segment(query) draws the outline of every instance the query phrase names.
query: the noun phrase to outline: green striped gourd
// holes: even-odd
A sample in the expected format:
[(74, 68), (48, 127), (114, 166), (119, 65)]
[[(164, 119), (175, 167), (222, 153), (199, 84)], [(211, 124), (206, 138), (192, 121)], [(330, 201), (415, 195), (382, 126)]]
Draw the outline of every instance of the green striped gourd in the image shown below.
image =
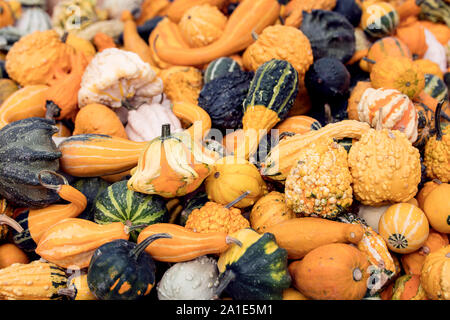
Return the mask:
[[(127, 186), (127, 180), (114, 183), (102, 192), (98, 197), (93, 208), (94, 212), (94, 219), (96, 223), (103, 224), (107, 224), (115, 222), (123, 222), (129, 226), (148, 225), (156, 223), (167, 222), (169, 218), (169, 214), (165, 202), (162, 197), (155, 195), (148, 195), (130, 190)], [(135, 229), (130, 234), (130, 239), (135, 241), (139, 233), (142, 229)]]
[(204, 73), (204, 83), (206, 84), (212, 80), (228, 74), (233, 72), (237, 70), (242, 70), (238, 63), (234, 59), (227, 57), (221, 57), (211, 62), (206, 69)]
[(425, 84), (424, 91), (433, 98), (437, 100), (438, 101), (442, 101), (440, 100), (444, 99), (448, 100), (448, 90), (447, 86), (444, 81), (439, 78), (438, 76), (431, 74), (425, 74)]
[(443, 0), (416, 0), (416, 4), (420, 7), (421, 11), (418, 17), (423, 20), (428, 20), (434, 22), (441, 22), (445, 23), (450, 28), (450, 5)]
[(369, 4), (363, 6), (363, 14), (361, 18), (361, 26), (365, 33), (369, 36), (373, 38), (381, 38), (390, 35), (394, 32), (398, 25), (400, 20), (398, 13), (392, 5), (386, 2), (381, 2), (375, 3), (369, 2)]
[(287, 118), (289, 112), (293, 105), (297, 95), (299, 86), (299, 79), (297, 71), (289, 62), (284, 60), (272, 59), (259, 67), (256, 71), (251, 83), (246, 97), (243, 102), (243, 108), (244, 114), (242, 122), (246, 140), (238, 146), (237, 155), (246, 159), (257, 150), (258, 145), (261, 138), (260, 131), (270, 131), (278, 122)]

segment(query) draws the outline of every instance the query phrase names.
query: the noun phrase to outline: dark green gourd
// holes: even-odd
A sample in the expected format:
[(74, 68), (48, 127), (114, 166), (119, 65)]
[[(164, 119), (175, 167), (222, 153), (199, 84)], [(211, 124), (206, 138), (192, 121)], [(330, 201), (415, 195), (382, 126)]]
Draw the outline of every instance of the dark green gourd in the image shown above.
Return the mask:
[(209, 82), (214, 79), (230, 74), (237, 70), (242, 71), (241, 67), (239, 65), (236, 61), (231, 58), (227, 57), (221, 57), (211, 62), (206, 69), (204, 73), (203, 79), (205, 84)]
[(354, 27), (358, 27), (360, 23), (362, 15), (362, 11), (361, 7), (357, 4), (355, 0), (337, 0), (336, 5), (333, 11), (338, 13), (344, 16)]
[(71, 185), (85, 195), (87, 200), (87, 204), (86, 208), (83, 213), (77, 218), (87, 219), (86, 220), (94, 221), (94, 204), (98, 197), (110, 184), (103, 179), (98, 177), (94, 177), (92, 178), (82, 178), (75, 181)]
[(148, 295), (155, 284), (155, 264), (151, 256), (143, 250), (152, 242), (161, 238), (171, 238), (169, 234), (161, 233), (150, 236), (145, 240), (139, 244), (124, 240), (116, 240), (105, 244), (99, 247), (94, 253), (89, 265), (87, 279), (89, 288), (96, 297), (101, 300), (136, 300)]
[[(128, 189), (126, 180), (115, 183), (105, 189), (98, 197), (94, 206), (94, 222), (101, 224), (107, 224), (115, 222), (122, 222), (131, 226), (148, 225), (156, 223), (168, 222), (169, 215), (164, 198), (157, 195), (148, 195), (133, 191)], [(135, 241), (139, 233), (143, 229), (137, 229), (130, 232), (130, 240)]]
[(206, 111), (211, 116), (212, 127), (224, 131), (227, 129), (236, 129), (242, 127), (242, 117), (243, 115), (242, 104), (248, 92), (251, 81), (253, 77), (253, 73), (238, 70), (226, 75), (213, 79), (204, 85), (199, 95), (198, 101), (198, 105)]
[(342, 63), (346, 63), (354, 55), (356, 46), (355, 41), (354, 27), (344, 16), (336, 12), (324, 10), (312, 10), (312, 13), (304, 12), (303, 17), (302, 24), (299, 29), (308, 37), (313, 51), (314, 61), (324, 57), (333, 57), (339, 59)]
[[(52, 135), (58, 131), (54, 121), (42, 118), (37, 118), (33, 117), (8, 124), (0, 130), (0, 195), (9, 202), (19, 207), (31, 207), (35, 208), (44, 207), (61, 199), (55, 191), (45, 188), (39, 182), (38, 173), (43, 170), (58, 171), (61, 154), (52, 139)], [(45, 173), (42, 177), (43, 182), (47, 184), (54, 185), (58, 184), (59, 180), (55, 176)]]

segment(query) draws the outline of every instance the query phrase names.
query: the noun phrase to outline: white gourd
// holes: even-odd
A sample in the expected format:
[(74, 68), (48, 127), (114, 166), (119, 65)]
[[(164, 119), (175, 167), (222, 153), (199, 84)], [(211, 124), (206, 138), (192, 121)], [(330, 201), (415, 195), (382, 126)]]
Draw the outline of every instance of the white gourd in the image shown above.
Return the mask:
[(132, 13), (139, 12), (141, 6), (143, 2), (143, 0), (103, 0), (100, 5), (101, 8), (108, 11), (108, 14), (110, 18), (115, 19), (120, 19), (121, 15), (121, 14), (124, 10), (128, 10)]
[(365, 221), (374, 231), (378, 233), (378, 224), (381, 217), (384, 213), (390, 206), (390, 205), (383, 206), (377, 207), (373, 207), (369, 206), (361, 205), (357, 214), (357, 215)]
[(424, 55), (423, 59), (427, 59), (438, 64), (442, 72), (446, 72), (447, 68), (447, 60), (445, 47), (441, 44), (431, 32), (425, 28), (425, 38), (428, 49)]
[(177, 263), (166, 271), (157, 286), (158, 300), (211, 300), (215, 298), (216, 290), (219, 283), (219, 273), (217, 267), (217, 262), (212, 258), (203, 256), (191, 261)]
[(51, 29), (52, 25), (50, 16), (42, 9), (38, 7), (31, 7), (29, 8), (23, 8), (21, 17), (16, 22), (16, 26), (19, 31), (24, 35), (32, 33), (36, 31), (43, 31)]

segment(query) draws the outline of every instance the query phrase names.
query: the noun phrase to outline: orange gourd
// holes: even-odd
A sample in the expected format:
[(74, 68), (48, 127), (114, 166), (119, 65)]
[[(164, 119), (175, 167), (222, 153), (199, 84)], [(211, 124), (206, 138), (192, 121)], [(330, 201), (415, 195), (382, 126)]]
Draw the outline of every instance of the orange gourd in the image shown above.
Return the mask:
[(343, 223), (319, 218), (306, 217), (302, 218), (294, 218), (266, 228), (265, 232), (274, 234), (277, 244), (282, 248), (287, 250), (289, 259), (301, 259), (310, 251), (321, 246), (333, 243), (350, 243), (357, 244), (362, 239), (364, 231), (361, 225)]
[(448, 272), (450, 265), (450, 245), (448, 245), (428, 255), (425, 260), (420, 277), (422, 286), (429, 298), (433, 300), (450, 300), (450, 289), (449, 285), (450, 279), (450, 272)]
[(318, 247), (307, 254), (302, 260), (291, 263), (289, 269), (294, 287), (306, 296), (316, 300), (359, 300), (363, 298), (367, 290), (367, 286), (369, 262), (363, 253), (354, 247), (346, 244), (336, 243)]
[(225, 5), (228, 1), (222, 0), (178, 0), (173, 2), (170, 6), (167, 11), (167, 15), (173, 22), (178, 23), (181, 19), (185, 12), (189, 9), (195, 6), (207, 4), (221, 8), (221, 7)]
[(26, 86), (13, 93), (3, 103), (0, 108), (0, 129), (12, 122), (28, 118), (29, 117), (45, 117), (45, 108), (47, 93), (49, 87), (45, 85), (33, 85), (29, 86)]
[(372, 88), (371, 83), (368, 81), (358, 81), (356, 85), (353, 89), (349, 98), (347, 107), (348, 117), (351, 120), (355, 120), (359, 121), (358, 108), (358, 106), (364, 93), (366, 89), (371, 88)]
[(15, 245), (10, 243), (5, 243), (7, 244), (0, 245), (0, 269), (5, 268), (11, 265), (17, 263), (26, 264), (30, 261), (29, 260), (26, 254), (19, 248)]
[(89, 266), (90, 260), (96, 249), (102, 245), (111, 241), (121, 239), (128, 240), (131, 228), (119, 222), (102, 225), (87, 220), (75, 218), (71, 218), (62, 220), (47, 230), (42, 236), (35, 251), (39, 255), (46, 260), (64, 268), (85, 268)]
[(111, 48), (115, 48), (117, 47), (115, 43), (113, 38), (105, 33), (99, 32), (94, 36), (93, 41), (94, 44), (97, 50), (97, 52), (101, 52), (106, 49)]
[(424, 213), (420, 208), (408, 203), (399, 203), (389, 207), (384, 213), (380, 219), (379, 224), (379, 233), (387, 243), (390, 250), (394, 252), (403, 254), (413, 252), (420, 248), (425, 242), (428, 237), (429, 231), (429, 226), (428, 221)]
[(401, 263), (404, 270), (406, 274), (416, 275), (420, 275), (424, 262), (427, 256), (432, 253), (449, 244), (449, 240), (446, 234), (439, 233), (431, 228), (427, 239), (423, 245), (420, 249), (414, 252), (407, 254), (401, 256)]
[(126, 139), (128, 139), (124, 126), (115, 112), (108, 107), (100, 104), (89, 104), (79, 110), (75, 119), (75, 127), (72, 135), (87, 134), (103, 134)]
[(130, 11), (127, 10), (122, 12), (121, 20), (122, 20), (124, 24), (123, 39), (124, 44), (123, 49), (129, 51), (136, 53), (144, 62), (149, 63), (152, 67), (155, 64), (151, 57), (151, 51), (149, 47), (145, 41), (141, 38), (137, 31), (137, 26), (132, 15)]
[(0, 1), (0, 28), (6, 27), (14, 24), (16, 20), (15, 14), (12, 7), (11, 6), (8, 1), (4, 0)]
[(413, 55), (415, 55), (420, 58), (422, 58), (428, 49), (425, 37), (425, 29), (421, 23), (417, 21), (417, 18), (409, 18), (400, 25), (396, 30), (396, 37), (406, 44)]
[(272, 24), (277, 20), (280, 12), (280, 4), (275, 0), (243, 0), (229, 18), (224, 30), (223, 34), (218, 40), (207, 46), (199, 48), (185, 49), (172, 46), (162, 34), (156, 39), (154, 44), (151, 44), (154, 48), (159, 58), (164, 61), (176, 65), (183, 65), (190, 66), (201, 65), (223, 56), (227, 56), (241, 51), (248, 47), (253, 41), (252, 32), (257, 34), (261, 33), (263, 29)]
[(74, 120), (78, 110), (78, 92), (81, 86), (81, 82), (84, 71), (88, 64), (88, 61), (83, 53), (71, 54), (71, 70), (69, 74), (55, 66), (56, 70), (54, 74), (54, 79), (51, 81), (49, 90), (46, 93), (46, 117), (57, 119), (57, 120), (68, 119)]
[(410, 17), (418, 17), (421, 11), (421, 8), (416, 4), (416, 0), (406, 0), (401, 3), (401, 4), (396, 6), (397, 14), (398, 12), (400, 20), (401, 25), (403, 21)]
[(423, 206), (423, 210), (432, 228), (439, 232), (443, 233), (450, 234), (450, 184), (446, 183), (442, 183), (429, 193), (429, 194), (425, 199)]
[(171, 6), (172, 2), (168, 0), (146, 0), (142, 3), (141, 8), (141, 13), (139, 17), (136, 21), (137, 24), (140, 25), (144, 24), (147, 20), (151, 19), (157, 16), (165, 16), (167, 12), (169, 7)]
[(418, 201), (419, 206), (423, 211), (424, 207), (424, 203), (426, 198), (429, 194), (432, 191), (442, 183), (438, 180), (433, 180), (431, 181), (427, 181), (422, 188), (421, 188), (416, 197)]
[(445, 47), (450, 39), (450, 28), (445, 24), (441, 23), (437, 23), (425, 20), (420, 20), (420, 24), (432, 33), (440, 43)]
[(320, 129), (321, 127), (320, 123), (315, 119), (308, 116), (301, 115), (289, 117), (280, 123), (274, 128), (278, 130), (278, 134), (280, 135), (284, 132), (288, 132), (296, 134), (301, 134)]
[(170, 262), (178, 262), (189, 261), (201, 256), (208, 254), (219, 254), (226, 251), (231, 243), (240, 243), (236, 240), (230, 237), (226, 233), (220, 232), (198, 233), (178, 225), (165, 223), (158, 223), (149, 226), (142, 230), (138, 237), (137, 242), (139, 244), (151, 235), (163, 232), (169, 234), (173, 238), (163, 239), (152, 243), (144, 250), (148, 253), (157, 261)]

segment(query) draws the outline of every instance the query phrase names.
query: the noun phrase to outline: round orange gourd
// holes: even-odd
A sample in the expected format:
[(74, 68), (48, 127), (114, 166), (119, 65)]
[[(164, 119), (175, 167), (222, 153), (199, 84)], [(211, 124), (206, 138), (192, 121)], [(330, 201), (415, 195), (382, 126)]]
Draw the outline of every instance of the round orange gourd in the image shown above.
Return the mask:
[(289, 267), (294, 287), (298, 289), (302, 294), (313, 299), (320, 300), (359, 300), (363, 298), (367, 290), (367, 282), (369, 275), (367, 269), (369, 265), (366, 255), (354, 247), (346, 244), (329, 244), (317, 248), (310, 252), (300, 261), (293, 262)]
[(29, 260), (26, 254), (19, 248), (15, 245), (10, 243), (7, 243), (0, 246), (0, 269), (5, 268), (15, 263), (19, 263), (26, 264), (30, 261)]
[(180, 30), (187, 43), (192, 47), (200, 47), (208, 45), (212, 43), (222, 36), (227, 21), (227, 17), (215, 6), (208, 4), (201, 5), (195, 6), (186, 11), (182, 17), (179, 23)]
[(285, 204), (284, 194), (274, 191), (273, 191), (268, 194), (257, 201), (253, 207), (249, 217), (251, 228), (260, 233), (264, 233), (267, 228), (274, 225), (282, 222), (296, 217), (295, 213), (291, 209), (287, 207), (286, 202)]
[(358, 108), (359, 103), (366, 89), (371, 88), (373, 87), (369, 81), (358, 81), (352, 91), (348, 101), (347, 111), (348, 113), (348, 118), (351, 120), (355, 120), (359, 121)]
[(0, 2), (0, 28), (2, 28), (8, 26), (13, 25), (16, 19), (14, 13), (13, 9), (10, 5), (8, 1), (3, 0), (1, 1)]
[(106, 106), (99, 104), (89, 104), (79, 110), (75, 120), (75, 127), (73, 135), (86, 134), (102, 134), (109, 135), (126, 139), (128, 138), (124, 127), (117, 114), (113, 110)]
[(427, 181), (418, 193), (416, 198), (417, 198), (419, 206), (423, 211), (424, 209), (424, 203), (426, 198), (430, 193), (432, 191), (442, 183), (438, 180), (433, 180), (431, 181)]
[(412, 252), (420, 248), (425, 242), (429, 233), (429, 224), (424, 212), (420, 208), (408, 203), (399, 203), (389, 207), (381, 217), (379, 223), (379, 233), (384, 239), (388, 245), (389, 249), (394, 252), (403, 254)]
[(390, 57), (376, 62), (372, 68), (370, 75), (372, 86), (376, 89), (380, 88), (395, 89), (405, 94), (410, 98), (413, 99), (418, 96), (425, 86), (425, 78), (424, 74), (417, 65), (416, 66), (410, 58), (402, 57)]
[(449, 270), (450, 266), (450, 245), (448, 245), (431, 254), (430, 253), (425, 260), (421, 273), (421, 284), (430, 299), (437, 300), (450, 300), (450, 274)]
[[(412, 54), (410, 50), (406, 44), (397, 37), (385, 37), (380, 39), (373, 43), (369, 50), (367, 54), (367, 58), (373, 61), (377, 62), (382, 60), (382, 59), (394, 57), (404, 57), (412, 59)], [(360, 66), (364, 71), (369, 72), (372, 70), (373, 64), (363, 59), (360, 62)]]
[(425, 213), (432, 228), (442, 233), (450, 234), (450, 184), (446, 183), (442, 183), (431, 191), (425, 199), (423, 206), (423, 210)]

